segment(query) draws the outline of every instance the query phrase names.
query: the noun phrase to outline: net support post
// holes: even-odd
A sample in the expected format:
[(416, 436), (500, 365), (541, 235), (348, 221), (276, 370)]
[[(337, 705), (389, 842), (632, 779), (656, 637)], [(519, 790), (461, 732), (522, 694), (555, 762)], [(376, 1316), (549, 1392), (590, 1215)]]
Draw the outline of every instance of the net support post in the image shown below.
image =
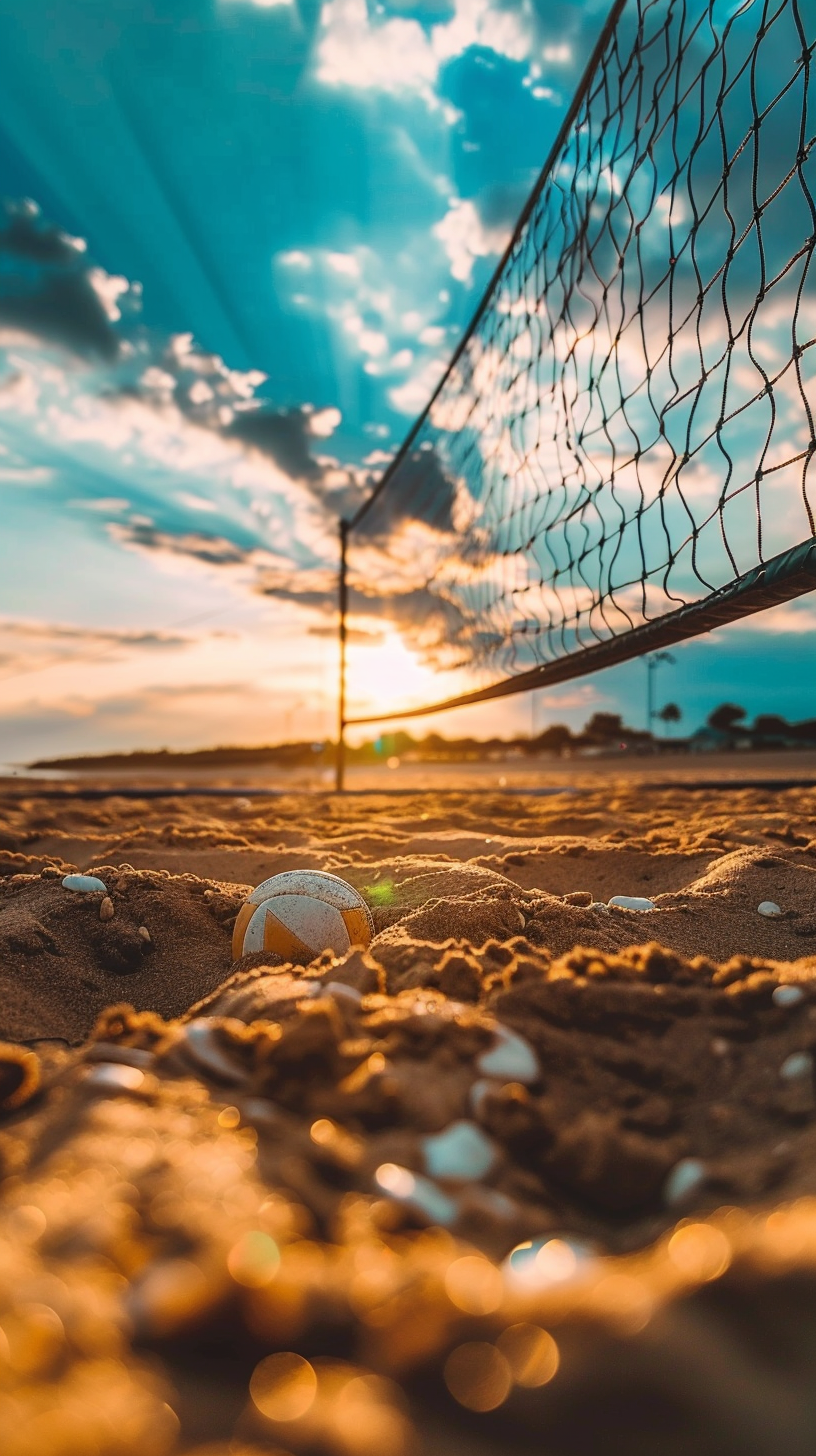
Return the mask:
[(345, 766), (346, 690), (347, 591), (347, 556), (348, 522), (342, 518), (339, 523), (339, 544), (340, 548), (338, 582), (339, 642), (338, 721), (335, 784), (335, 792), (342, 793), (344, 789)]

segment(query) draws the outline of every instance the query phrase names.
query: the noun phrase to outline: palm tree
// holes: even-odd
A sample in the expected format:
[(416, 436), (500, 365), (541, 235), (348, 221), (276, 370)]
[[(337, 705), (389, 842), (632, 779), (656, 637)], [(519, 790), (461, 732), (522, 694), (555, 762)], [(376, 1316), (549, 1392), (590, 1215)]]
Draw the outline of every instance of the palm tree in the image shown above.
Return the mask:
[(675, 703), (669, 702), (656, 714), (657, 718), (665, 724), (667, 735), (671, 733), (671, 725), (679, 723), (682, 717), (682, 709)]

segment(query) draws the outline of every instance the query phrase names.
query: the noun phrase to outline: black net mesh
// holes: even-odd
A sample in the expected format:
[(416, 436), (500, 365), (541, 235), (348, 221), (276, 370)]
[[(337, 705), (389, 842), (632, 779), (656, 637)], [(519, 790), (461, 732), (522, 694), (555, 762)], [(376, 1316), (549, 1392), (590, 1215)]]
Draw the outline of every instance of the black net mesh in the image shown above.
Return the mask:
[(816, 97), (814, 91), (816, 0), (648, 0), (628, 0), (610, 23), (565, 127), (482, 306), (425, 413), (349, 531), (349, 575), (353, 611), (390, 615), (437, 668), (465, 665), (492, 681), (580, 654), (718, 592), (762, 563), (815, 536), (814, 413), (816, 406)]

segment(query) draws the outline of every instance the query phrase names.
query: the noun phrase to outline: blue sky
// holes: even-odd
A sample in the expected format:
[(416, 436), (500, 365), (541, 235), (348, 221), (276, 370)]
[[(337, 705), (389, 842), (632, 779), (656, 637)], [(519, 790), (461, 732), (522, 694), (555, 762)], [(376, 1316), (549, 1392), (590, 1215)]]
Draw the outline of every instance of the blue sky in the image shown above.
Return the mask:
[[(333, 580), (336, 512), (363, 497), (429, 395), (491, 273), (555, 134), (607, 8), (584, 0), (427, 0), (427, 4), (234, 0), (56, 0), (46, 7), (5, 0), (0, 10), (0, 262), (0, 761), (68, 751), (324, 736), (334, 724), (335, 648), (323, 603)], [(809, 600), (679, 651), (671, 689), (693, 722), (728, 695), (757, 711), (816, 714), (816, 696), (801, 662), (812, 654), (813, 605)], [(438, 690), (410, 632), (386, 620), (362, 625), (351, 643), (351, 706), (426, 700)], [(537, 721), (581, 721), (597, 706), (642, 721), (640, 663), (538, 698)], [(446, 732), (512, 732), (529, 725), (529, 700), (427, 721)]]

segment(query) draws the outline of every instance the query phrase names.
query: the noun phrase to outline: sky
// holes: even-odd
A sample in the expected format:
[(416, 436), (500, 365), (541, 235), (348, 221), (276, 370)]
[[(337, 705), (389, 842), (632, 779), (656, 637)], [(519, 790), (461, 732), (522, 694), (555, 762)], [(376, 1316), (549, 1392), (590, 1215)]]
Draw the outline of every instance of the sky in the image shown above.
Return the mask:
[[(326, 605), (336, 580), (338, 514), (361, 503), (431, 394), (510, 236), (603, 23), (606, 4), (587, 0), (433, 0), (368, 4), (360, 0), (66, 0), (0, 2), (0, 443), (0, 762), (93, 751), (324, 738), (335, 731), (336, 627)], [(661, 669), (658, 697), (679, 701), (690, 727), (726, 697), (754, 711), (816, 716), (812, 597), (675, 650), (676, 664)], [(427, 731), (510, 734), (559, 720), (578, 725), (599, 708), (643, 725), (646, 670), (634, 663), (559, 689), (425, 720)], [(351, 627), (348, 699), (353, 713), (439, 698), (436, 671), (413, 624), (370, 611)], [(477, 679), (464, 668), (446, 675), (445, 691), (466, 689)]]

